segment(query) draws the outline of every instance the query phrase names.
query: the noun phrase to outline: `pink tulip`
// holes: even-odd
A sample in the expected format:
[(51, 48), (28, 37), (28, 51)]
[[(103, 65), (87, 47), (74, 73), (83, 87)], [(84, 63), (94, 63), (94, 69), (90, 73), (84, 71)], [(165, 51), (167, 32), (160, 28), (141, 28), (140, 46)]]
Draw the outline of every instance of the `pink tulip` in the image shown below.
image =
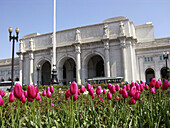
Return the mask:
[(40, 101), (41, 98), (38, 92), (37, 95), (36, 100), (39, 101)]
[(138, 90), (135, 95), (132, 97), (136, 100), (139, 100), (140, 98), (140, 92)]
[(77, 93), (78, 93), (78, 87), (76, 82), (74, 80), (70, 86), (70, 93), (73, 95)]
[(46, 91), (44, 90), (42, 94), (42, 96), (46, 96)]
[(141, 91), (140, 85), (138, 83), (136, 86), (136, 90)]
[(0, 105), (1, 107), (4, 103), (3, 99), (2, 98), (0, 94)]
[(69, 98), (70, 97), (65, 94), (65, 99), (68, 100)]
[(80, 89), (80, 92), (83, 93), (85, 92), (85, 86), (82, 85)]
[(135, 99), (132, 97), (131, 96), (130, 104), (134, 105), (135, 103)]
[(135, 86), (138, 86), (139, 85), (137, 81), (135, 84)]
[(66, 92), (66, 97), (72, 96), (71, 95), (70, 90), (69, 88)]
[(27, 91), (24, 91), (24, 96), (27, 97)]
[(107, 98), (108, 100), (112, 99), (112, 95), (109, 91), (107, 94)]
[(93, 92), (92, 97), (93, 100), (95, 96)]
[(35, 87), (36, 93), (39, 93), (39, 91), (38, 87)]
[(168, 81), (166, 80), (164, 80), (164, 82), (161, 88), (163, 90), (167, 90), (168, 88)]
[(133, 96), (136, 94), (136, 86), (133, 86), (130, 90), (130, 95)]
[(51, 92), (49, 90), (47, 93), (47, 97), (50, 98), (51, 96)]
[(119, 100), (119, 98), (120, 97), (116, 96), (116, 99)]
[(122, 89), (126, 89), (126, 85), (123, 85)]
[(78, 93), (79, 96), (81, 93), (79, 88)]
[(106, 90), (104, 88), (103, 90), (103, 94), (106, 94)]
[(154, 88), (150, 88), (150, 93), (155, 94), (155, 88), (153, 87)]
[(30, 102), (34, 102), (32, 101), (35, 100), (27, 96), (27, 100)]
[(91, 85), (89, 84), (87, 84), (87, 91), (90, 91)]
[(54, 107), (54, 105), (55, 104), (51, 103), (52, 107)]
[(103, 102), (104, 102), (104, 98), (103, 100), (99, 95), (98, 98)]
[(94, 91), (92, 87), (89, 91), (89, 94), (92, 96), (94, 93)]
[(170, 80), (168, 83), (168, 87), (170, 87)]
[(122, 94), (123, 89), (121, 88), (119, 91), (120, 94)]
[(108, 89), (110, 90), (112, 86), (112, 84), (110, 82), (108, 85)]
[(129, 90), (130, 89), (130, 85), (128, 83), (126, 86), (126, 90)]
[(76, 101), (78, 97), (77, 93), (76, 95), (75, 93), (73, 96), (73, 101)]
[(101, 94), (101, 90), (102, 90), (101, 86), (98, 86), (96, 90), (96, 94), (99, 95)]
[(135, 87), (135, 84), (136, 83), (132, 82), (130, 87), (131, 89), (134, 85)]
[(22, 103), (25, 103), (26, 101), (26, 99), (23, 93), (21, 100)]
[(53, 93), (54, 91), (54, 87), (52, 86), (50, 86), (50, 92)]
[(149, 86), (147, 84), (145, 87), (145, 90), (148, 90), (149, 88)]
[(155, 88), (158, 89), (159, 89), (160, 85), (161, 85), (160, 81), (156, 81)]
[(110, 89), (110, 92), (113, 94), (116, 92), (115, 87), (113, 84)]
[(124, 90), (123, 88), (122, 93), (122, 97), (124, 98), (128, 98), (128, 94), (125, 88)]
[(141, 81), (141, 85), (142, 83), (144, 88), (145, 86), (145, 82)]
[(80, 114), (80, 118), (82, 116), (81, 112)]
[(0, 92), (0, 94), (2, 97), (5, 96), (5, 93), (3, 89), (1, 89)]
[(14, 93), (13, 95), (12, 91), (9, 97), (9, 102), (14, 102), (15, 98)]
[(23, 91), (21, 85), (18, 83), (16, 83), (14, 87), (14, 96), (19, 99), (22, 97), (22, 93)]
[(37, 92), (34, 86), (35, 85), (28, 85), (27, 89), (27, 93), (28, 97), (33, 99), (36, 98), (37, 94)]
[(142, 85), (141, 83), (140, 86), (141, 91), (143, 91), (144, 87), (143, 83)]
[(119, 89), (119, 85), (117, 83), (115, 86), (116, 91), (120, 90)]
[(156, 79), (154, 78), (152, 78), (151, 83), (150, 81), (149, 87), (153, 88), (154, 87), (156, 83)]

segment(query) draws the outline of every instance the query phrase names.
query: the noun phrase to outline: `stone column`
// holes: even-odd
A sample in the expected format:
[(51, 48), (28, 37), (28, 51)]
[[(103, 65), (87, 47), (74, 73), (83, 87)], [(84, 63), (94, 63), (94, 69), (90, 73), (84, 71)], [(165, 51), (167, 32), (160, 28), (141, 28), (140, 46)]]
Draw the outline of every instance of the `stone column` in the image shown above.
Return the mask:
[(126, 50), (125, 37), (121, 37), (123, 38), (120, 38), (120, 42), (122, 57), (123, 71), (124, 81), (128, 81), (127, 77), (127, 73), (126, 62)]
[(29, 84), (34, 84), (33, 81), (33, 72), (34, 66), (33, 68), (34, 64), (33, 59), (34, 61), (34, 56), (32, 52), (30, 54), (29, 52), (29, 57), (30, 61), (29, 62), (30, 66), (29, 70), (30, 68), (29, 72), (29, 76), (30, 80), (29, 79)]
[(130, 61), (129, 65), (130, 63), (129, 68), (130, 70), (128, 71), (132, 71), (127, 73), (131, 73), (131, 76), (130, 81), (134, 81), (134, 62), (133, 58), (134, 60), (133, 55), (133, 51), (132, 42), (130, 41), (128, 41), (129, 53), (129, 61)]
[(155, 67), (155, 78), (157, 79), (161, 78), (160, 73), (159, 65), (158, 64), (159, 60), (159, 56), (156, 56), (155, 54), (153, 61), (154, 59)]
[(106, 72), (105, 76), (108, 77), (110, 77), (110, 58), (109, 45), (109, 40), (107, 39), (102, 41), (104, 42), (104, 44), (105, 56), (105, 60)]
[(23, 83), (23, 79), (22, 81), (23, 75), (22, 76), (23, 66), (23, 54), (20, 54), (19, 67), (19, 77), (20, 83), (22, 86)]
[(80, 44), (76, 44), (75, 46), (76, 60), (76, 76), (77, 84), (80, 85), (81, 85), (81, 74), (80, 76), (81, 72), (81, 62), (80, 55), (81, 51), (80, 48)]
[(144, 64), (144, 63), (143, 59), (144, 60), (143, 56), (139, 56), (141, 57), (138, 57), (139, 63), (139, 72), (140, 80), (145, 81), (146, 81), (145, 78)]

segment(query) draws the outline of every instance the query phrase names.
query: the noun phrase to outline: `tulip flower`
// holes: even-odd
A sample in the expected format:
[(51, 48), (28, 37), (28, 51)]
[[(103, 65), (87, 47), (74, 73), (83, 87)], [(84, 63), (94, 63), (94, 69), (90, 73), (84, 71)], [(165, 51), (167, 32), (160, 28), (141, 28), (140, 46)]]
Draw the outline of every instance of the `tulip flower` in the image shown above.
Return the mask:
[(119, 100), (119, 96), (116, 96), (116, 99)]
[(136, 90), (141, 91), (140, 85), (138, 83), (136, 86)]
[(104, 88), (103, 90), (103, 94), (106, 94), (106, 90)]
[(156, 83), (156, 79), (154, 78), (152, 78), (151, 83), (150, 81), (149, 87), (153, 88), (154, 87)]
[(107, 94), (107, 98), (108, 100), (112, 99), (112, 95), (109, 91)]
[(134, 105), (135, 103), (135, 99), (132, 97), (131, 96), (130, 104)]
[(27, 100), (30, 102), (33, 102), (31, 101), (35, 100), (27, 96)]
[(67, 97), (71, 96), (70, 90), (69, 88), (66, 92), (66, 95)]
[(54, 91), (54, 87), (52, 86), (50, 86), (50, 92), (53, 93)]
[(126, 85), (123, 85), (122, 89), (126, 89)]
[(156, 81), (155, 88), (158, 89), (159, 89), (160, 85), (161, 85), (160, 81)]
[(168, 81), (166, 80), (164, 80), (164, 82), (161, 88), (163, 90), (167, 90), (169, 85), (168, 86)]
[(37, 94), (36, 87), (35, 89), (34, 85), (28, 85), (27, 89), (27, 93), (28, 97), (33, 99), (36, 98)]
[(136, 94), (136, 86), (133, 86), (130, 90), (130, 95), (133, 96)]
[(46, 91), (44, 90), (42, 94), (42, 96), (46, 96)]
[(54, 107), (54, 105), (55, 104), (51, 103), (51, 106)]
[(168, 83), (168, 87), (170, 87), (170, 80)]
[(140, 90), (143, 91), (144, 87), (144, 85), (142, 84), (140, 84)]
[(80, 118), (82, 116), (81, 112), (80, 114)]
[(134, 85), (135, 87), (135, 84), (136, 83), (132, 82), (130, 87), (131, 89)]
[(110, 92), (113, 94), (114, 94), (116, 90), (115, 91), (115, 86), (113, 84), (110, 88)]
[(108, 89), (110, 90), (112, 86), (112, 84), (110, 82), (108, 85)]
[(82, 85), (80, 89), (80, 92), (83, 93), (85, 92), (85, 86)]
[(89, 91), (89, 94), (92, 96), (94, 93), (94, 91), (92, 87)]
[(98, 98), (103, 102), (104, 102), (104, 98), (103, 100), (99, 95)]
[(91, 85), (89, 84), (87, 84), (87, 91), (89, 91), (91, 87)]
[(95, 96), (93, 92), (92, 97), (93, 100)]
[(119, 89), (119, 85), (117, 83), (115, 86), (116, 91), (120, 90)]
[(128, 94), (125, 88), (124, 90), (123, 88), (122, 93), (122, 97), (124, 98), (128, 98)]
[(76, 82), (74, 80), (70, 86), (70, 93), (73, 95), (77, 93), (78, 93), (78, 87)]
[(122, 94), (122, 89), (123, 91), (122, 87), (119, 91), (120, 94)]
[(99, 95), (101, 94), (101, 90), (102, 90), (101, 86), (98, 86), (96, 90), (96, 94)]
[(19, 99), (22, 97), (22, 93), (23, 91), (21, 85), (18, 83), (16, 83), (14, 87), (14, 96)]
[(140, 98), (140, 92), (138, 90), (134, 96), (133, 95), (134, 100), (139, 100)]
[(36, 100), (39, 101), (40, 101), (41, 98), (38, 92), (37, 95)]
[(3, 99), (2, 98), (0, 94), (0, 105), (1, 107), (4, 103)]
[(149, 86), (147, 84), (145, 87), (145, 90), (148, 90), (149, 88)]
[(36, 93), (39, 93), (39, 91), (38, 87), (35, 87)]
[(22, 103), (25, 103), (26, 101), (26, 99), (24, 95), (22, 95), (22, 100), (21, 98)]
[(145, 86), (145, 82), (141, 81), (141, 85), (142, 83), (144, 88)]
[(27, 91), (24, 91), (24, 96), (27, 97)]
[(14, 94), (13, 93), (12, 91), (9, 97), (9, 102), (14, 102), (15, 98)]
[(150, 88), (150, 93), (155, 94), (155, 88), (153, 87), (154, 88)]
[(78, 93), (79, 96), (81, 93), (79, 88)]
[(66, 93), (65, 95), (65, 99), (68, 100), (69, 98), (69, 97)]
[(3, 89), (1, 89), (0, 92), (0, 94), (2, 97), (5, 96), (5, 93)]
[(47, 93), (47, 97), (50, 98), (51, 96), (51, 92), (49, 90)]
[(73, 96), (73, 101), (76, 101), (78, 97), (77, 93), (76, 95), (75, 93)]
[(126, 86), (126, 90), (129, 90), (130, 89), (130, 85), (128, 83)]

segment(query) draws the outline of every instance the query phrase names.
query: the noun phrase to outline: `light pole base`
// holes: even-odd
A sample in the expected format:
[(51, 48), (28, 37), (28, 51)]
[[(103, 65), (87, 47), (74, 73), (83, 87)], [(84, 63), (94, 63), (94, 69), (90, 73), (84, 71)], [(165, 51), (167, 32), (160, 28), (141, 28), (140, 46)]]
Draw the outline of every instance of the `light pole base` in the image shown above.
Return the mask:
[(59, 84), (57, 77), (57, 73), (56, 69), (53, 69), (52, 72), (52, 78), (51, 82), (54, 86), (55, 85)]

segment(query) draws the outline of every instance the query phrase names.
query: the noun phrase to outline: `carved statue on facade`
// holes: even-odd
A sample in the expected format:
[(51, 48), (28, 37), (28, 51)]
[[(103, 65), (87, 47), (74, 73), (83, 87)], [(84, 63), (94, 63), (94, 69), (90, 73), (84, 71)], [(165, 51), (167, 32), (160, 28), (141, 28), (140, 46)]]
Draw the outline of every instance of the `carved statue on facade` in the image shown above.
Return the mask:
[(74, 41), (79, 42), (80, 42), (81, 39), (80, 30), (77, 29), (76, 32), (76, 40)]
[(124, 24), (125, 23), (120, 22), (120, 35), (123, 36), (125, 35)]
[(104, 36), (102, 37), (109, 38), (109, 32), (108, 25), (106, 24), (104, 24)]

